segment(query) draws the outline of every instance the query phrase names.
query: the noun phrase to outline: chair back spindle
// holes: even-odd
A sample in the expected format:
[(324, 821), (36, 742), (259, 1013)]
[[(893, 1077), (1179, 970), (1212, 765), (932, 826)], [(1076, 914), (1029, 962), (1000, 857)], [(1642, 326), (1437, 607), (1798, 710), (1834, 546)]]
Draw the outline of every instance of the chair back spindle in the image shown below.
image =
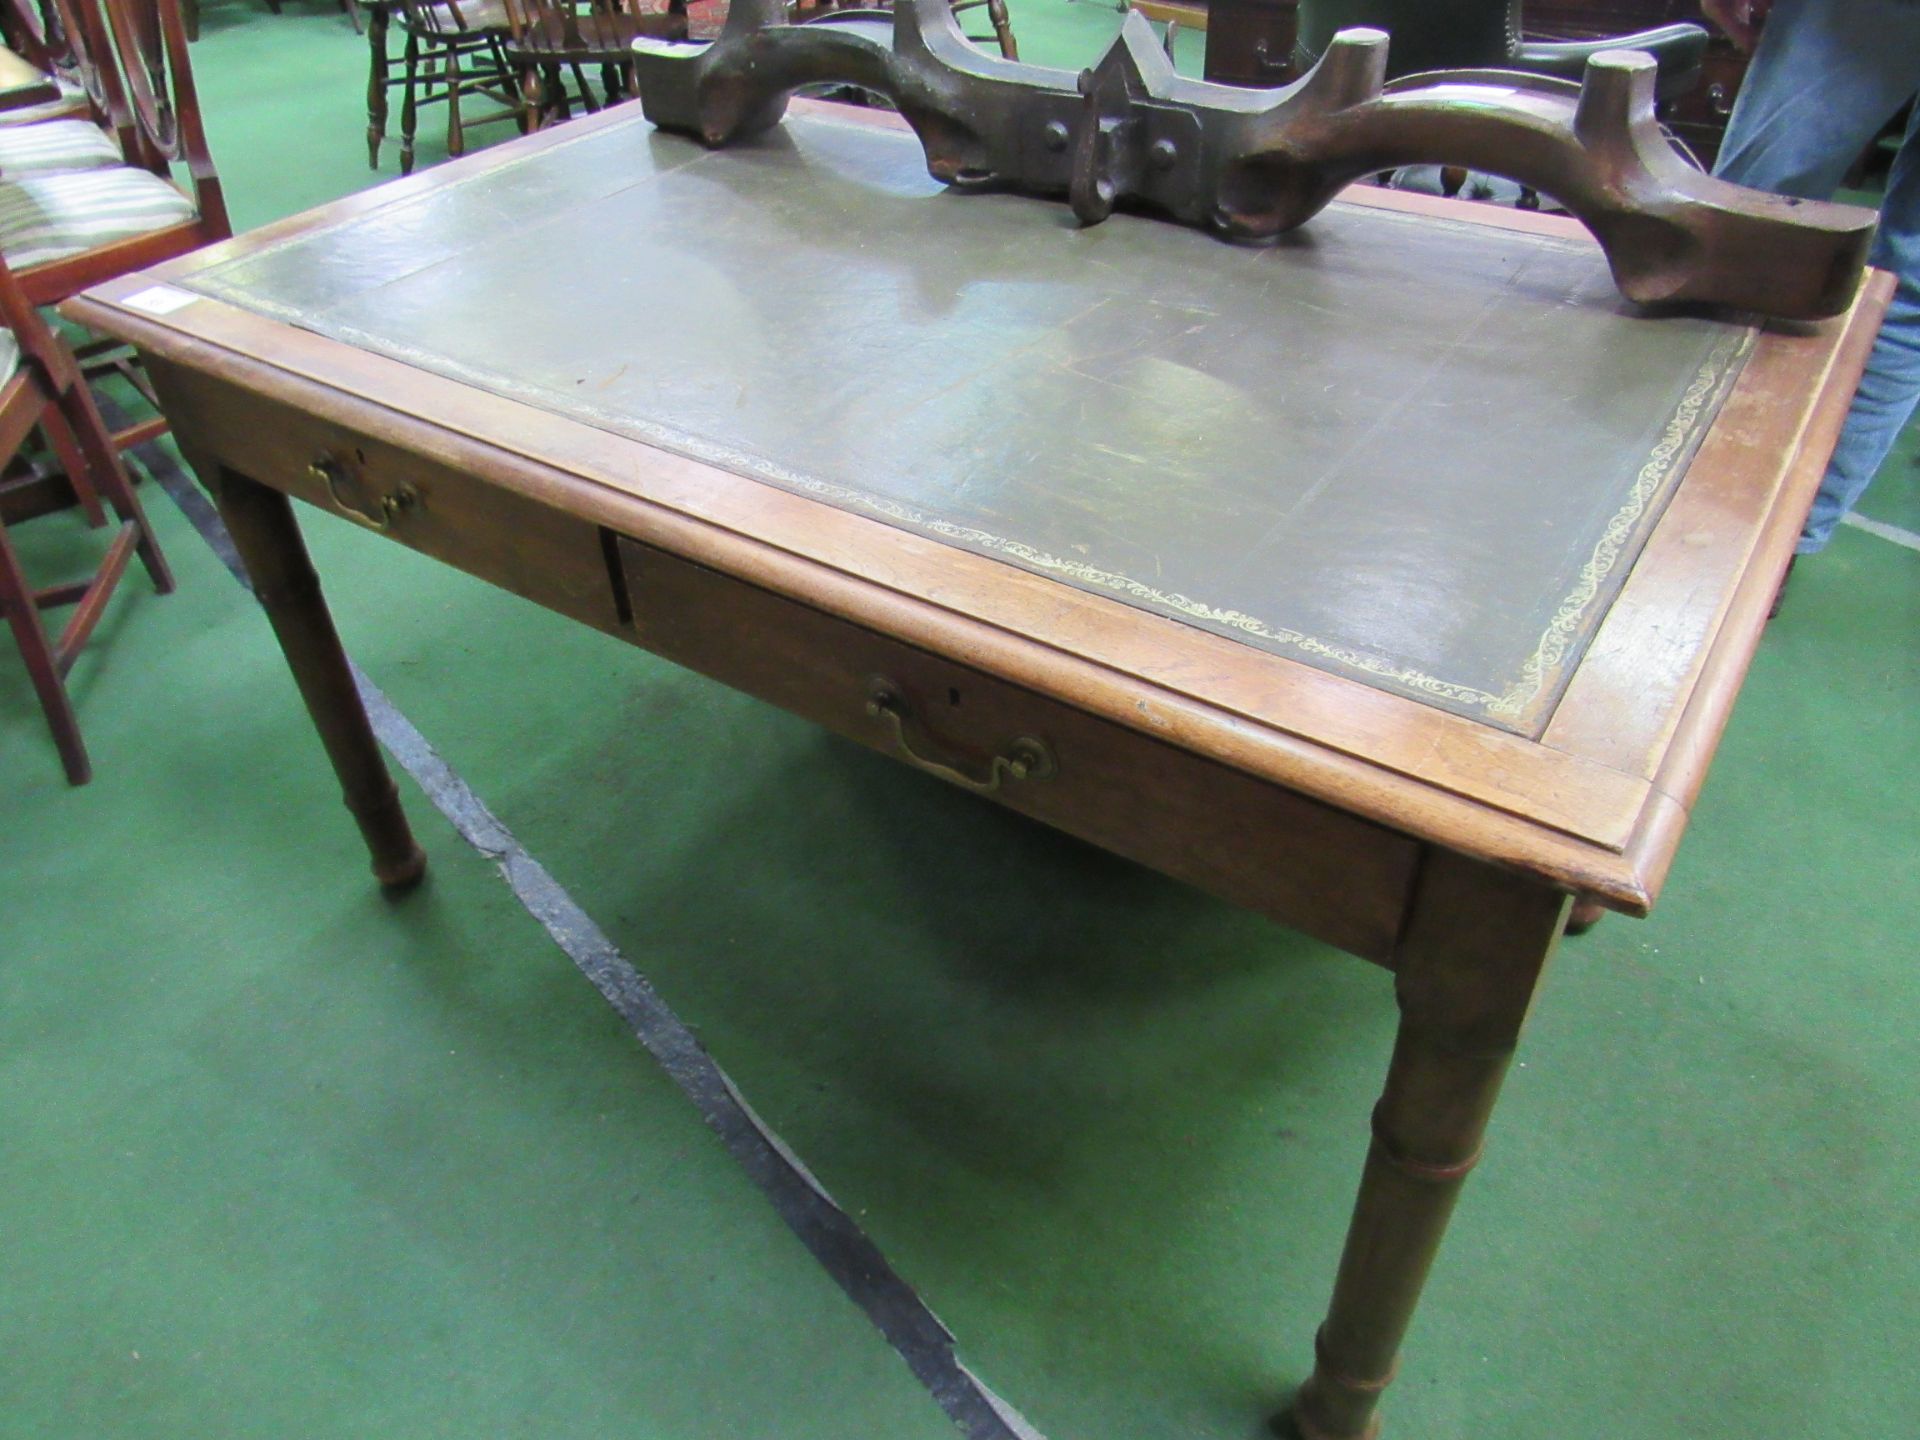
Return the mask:
[[(687, 34), (686, 0), (669, 0), (665, 11), (642, 10), (635, 0), (505, 0), (510, 34), (505, 53), (519, 76), (523, 99), (535, 128), (569, 115), (576, 100), (589, 113), (600, 106), (586, 73), (590, 67), (600, 71), (608, 103), (634, 93), (631, 45), (639, 37), (683, 39)], [(570, 96), (565, 80), (569, 73), (575, 83)]]

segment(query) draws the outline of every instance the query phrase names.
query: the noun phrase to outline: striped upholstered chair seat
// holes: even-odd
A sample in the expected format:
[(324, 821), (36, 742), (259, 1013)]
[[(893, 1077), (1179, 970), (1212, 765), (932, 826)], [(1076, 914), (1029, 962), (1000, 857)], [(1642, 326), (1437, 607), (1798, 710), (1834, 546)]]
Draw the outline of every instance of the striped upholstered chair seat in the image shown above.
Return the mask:
[(165, 180), (143, 169), (120, 167), (0, 180), (0, 254), (17, 273), (94, 249), (195, 221), (198, 213), (193, 200)]
[(0, 328), (0, 385), (11, 379), (19, 367), (21, 355), (19, 342), (10, 330)]
[(124, 163), (117, 143), (98, 127), (85, 119), (50, 120), (38, 125), (0, 128), (0, 180), (10, 180), (26, 175), (97, 169)]

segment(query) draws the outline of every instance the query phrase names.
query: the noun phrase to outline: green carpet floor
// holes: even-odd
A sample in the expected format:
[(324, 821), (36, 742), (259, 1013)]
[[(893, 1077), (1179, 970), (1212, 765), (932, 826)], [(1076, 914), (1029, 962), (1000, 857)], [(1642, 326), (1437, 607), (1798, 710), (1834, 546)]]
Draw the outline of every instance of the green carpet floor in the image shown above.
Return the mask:
[[(398, 903), (380, 898), (262, 620), (164, 497), (148, 492), (181, 591), (161, 601), (132, 578), (73, 678), (97, 780), (69, 791), (16, 660), (0, 654), (0, 1436), (5, 1440), (431, 1437), (900, 1440), (957, 1433), (480, 857), (403, 784), (435, 869), (429, 886)], [(1053, 1440), (1247, 1440), (1308, 1363), (1395, 1018), (1384, 974), (1066, 840), (349, 527), (315, 518), (307, 528), (350, 651), (680, 1011), (748, 1096), (953, 1329), (966, 1362)], [(1435, 1440), (1765, 1440), (1914, 1434), (1920, 1294), (1920, 997), (1908, 911), (1920, 868), (1920, 554), (1851, 527), (1802, 573), (1760, 653), (1663, 904), (1649, 922), (1612, 920), (1562, 951), (1388, 1401), (1388, 1435)], [(236, 223), (253, 225), (372, 182), (362, 142), (365, 47), (327, 4), (207, 3), (195, 63)], [(1015, 0), (1024, 53), (1060, 65), (1093, 59), (1117, 18), (1092, 0)], [(1863, 507), (1868, 517), (1920, 529), (1919, 447), (1905, 447)], [(49, 570), (91, 542), (68, 516), (23, 526), (30, 563)], [(442, 154), (435, 118), (423, 127), (422, 163)]]

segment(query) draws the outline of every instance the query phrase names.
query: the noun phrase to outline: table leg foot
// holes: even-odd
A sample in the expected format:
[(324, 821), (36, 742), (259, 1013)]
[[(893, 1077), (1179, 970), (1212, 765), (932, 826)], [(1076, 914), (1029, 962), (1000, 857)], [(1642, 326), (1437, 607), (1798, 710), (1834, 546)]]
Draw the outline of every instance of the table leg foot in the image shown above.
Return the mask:
[(1524, 878), (1445, 851), (1433, 851), (1424, 862), (1419, 891), (1396, 957), (1396, 994), (1402, 1017), (1384, 1091), (1373, 1113), (1373, 1134), (1327, 1320), (1316, 1337), (1316, 1370), (1295, 1397), (1288, 1415), (1302, 1440), (1371, 1440), (1380, 1432), (1376, 1409), (1397, 1368), (1398, 1351), (1464, 1181), (1480, 1157), (1486, 1126), (1539, 977), (1565, 925), (1569, 898)]
[(1321, 1336), (1316, 1336), (1316, 1365), (1313, 1375), (1301, 1386), (1281, 1420), (1296, 1440), (1377, 1440), (1382, 1428), (1376, 1409), (1388, 1380), (1368, 1382), (1341, 1375), (1326, 1362)]
[[(377, 807), (378, 813), (367, 817), (356, 814), (356, 819), (368, 844), (375, 878), (384, 889), (395, 892), (405, 891), (419, 884), (427, 871), (427, 855), (413, 839), (396, 790), (388, 804)], [(386, 834), (395, 828), (406, 834), (409, 847), (404, 854), (394, 855), (376, 847), (376, 836)]]

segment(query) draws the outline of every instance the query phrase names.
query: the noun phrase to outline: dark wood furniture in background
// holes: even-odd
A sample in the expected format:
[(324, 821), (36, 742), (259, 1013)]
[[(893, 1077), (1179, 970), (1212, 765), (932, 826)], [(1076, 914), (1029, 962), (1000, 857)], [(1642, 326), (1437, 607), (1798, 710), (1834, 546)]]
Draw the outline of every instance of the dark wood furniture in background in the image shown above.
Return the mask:
[[(135, 270), (228, 237), (232, 232), (217, 171), (208, 147), (177, 0), (74, 0), (69, 10), (84, 26), (83, 33), (103, 78), (111, 65), (129, 114), (124, 167), (11, 182), (0, 176), (0, 196), (9, 184), (39, 184), (36, 223), (5, 243), (6, 256), (25, 295), (36, 305), (52, 304), (106, 278)], [(97, 193), (100, 215), (146, 204), (154, 221), (100, 232), (99, 240), (44, 258), (47, 223), (55, 219), (71, 225), (76, 236), (87, 236), (97, 216), (92, 207)], [(171, 195), (174, 202), (164, 220), (157, 203)], [(100, 30), (98, 5), (104, 5), (106, 28)]]
[[(503, 0), (368, 0), (366, 32), (370, 49), (367, 142), (370, 168), (377, 168), (389, 116), (389, 90), (401, 91), (400, 171), (405, 176), (413, 169), (419, 110), (423, 105), (444, 104), (447, 108), (447, 148), (450, 156), (463, 155), (466, 127), (511, 119), (524, 130), (527, 122), (513, 70), (503, 50), (512, 30)], [(404, 39), (398, 75), (393, 74), (388, 35), (396, 11)], [(490, 107), (475, 115), (467, 113), (463, 103), (469, 99), (483, 100)]]
[[(1697, 0), (1524, 0), (1524, 33), (1529, 39), (1556, 42), (1600, 39), (1678, 23), (1697, 23), (1710, 35), (1698, 83), (1664, 101), (1661, 114), (1676, 135), (1708, 169), (1716, 156), (1735, 95), (1744, 76), (1747, 59), (1702, 15)], [(1281, 85), (1298, 76), (1293, 57), (1301, 0), (1209, 0), (1204, 77), (1222, 83), (1255, 86)], [(1505, 0), (1493, 0), (1493, 8), (1500, 8)]]
[[(77, 299), (68, 314), (138, 345), (155, 375), (182, 450), (215, 494), (384, 883), (411, 883), (423, 870), (294, 520), (297, 499), (759, 696), (1023, 813), (1274, 917), (1394, 971), (1401, 1021), (1314, 1374), (1294, 1410), (1306, 1435), (1354, 1440), (1376, 1433), (1375, 1408), (1574, 896), (1643, 914), (1659, 894), (1892, 287), (1879, 275), (1839, 320), (1756, 331), (1736, 318), (1626, 315), (1599, 256), (1570, 221), (1360, 187), (1314, 222), (1315, 245), (1246, 252), (1187, 229), (1123, 214), (1071, 245), (1054, 205), (940, 195), (898, 116), (797, 102), (778, 142), (741, 158), (650, 130), (630, 106), (486, 151), (391, 193), (364, 193)], [(1466, 326), (1485, 354), (1533, 344), (1538, 360), (1472, 370), (1440, 364)], [(607, 235), (619, 235), (623, 284), (597, 287), (593, 326), (579, 325), (577, 275), (607, 272)], [(1425, 671), (1343, 641), (1385, 627), (1436, 657)], [(1507, 698), (1472, 688), (1491, 633), (1524, 611), (1499, 650)], [(790, 384), (791, 336), (811, 336), (810, 384)], [(1397, 395), (1420, 397), (1403, 427), (1382, 420)], [(1269, 563), (1268, 519), (1297, 565)], [(511, 202), (538, 193), (539, 226)]]
[(1209, 21), (1209, 8), (1207, 0), (1131, 0), (1131, 4), (1122, 7), (1138, 11), (1150, 20), (1164, 24), (1203, 32), (1207, 30)]
[(50, 118), (87, 118), (114, 134), (124, 155), (133, 141), (132, 121), (95, 0), (48, 0), (44, 7), (35, 0), (0, 0), (0, 28), (25, 60), (56, 75), (56, 97), (49, 103), (9, 107), (0, 111), (0, 125), (35, 124)]
[[(0, 513), (0, 605), (50, 728), (69, 783), (83, 785), (91, 776), (91, 766), (64, 679), (95, 627), (133, 555), (138, 554), (157, 592), (171, 592), (174, 582), (73, 354), (52, 332), (0, 260), (0, 326), (0, 398), (0, 468), (13, 459), (36, 430), (44, 434), (90, 524), (104, 525), (103, 497), (121, 523), (96, 569), (83, 580), (36, 589), (27, 579)], [(70, 606), (73, 612), (56, 640), (48, 641), (39, 612)]]
[[(360, 34), (363, 29), (359, 0), (339, 0), (339, 7), (347, 17), (355, 33)], [(281, 0), (266, 0), (269, 10), (276, 15), (281, 13)], [(197, 23), (195, 24), (193, 38), (197, 38)]]
[(660, 11), (642, 9), (629, 0), (504, 0), (509, 32), (503, 43), (504, 57), (515, 74), (520, 100), (527, 117), (524, 128), (536, 129), (571, 116), (575, 107), (589, 114), (601, 108), (601, 98), (587, 72), (596, 72), (605, 102), (611, 104), (636, 94), (631, 46), (637, 38), (686, 39), (688, 32), (686, 0), (668, 0)]
[[(966, 39), (983, 48), (997, 49), (1004, 59), (1019, 60), (1018, 48), (1006, 0), (952, 0), (950, 9), (961, 19)], [(816, 0), (816, 4), (800, 0), (787, 0), (786, 13), (793, 23), (844, 23), (861, 16), (883, 17), (892, 11), (891, 0)], [(696, 12), (693, 33), (696, 38), (711, 38), (719, 33), (728, 13), (728, 0), (697, 0), (689, 7)]]
[(973, 23), (965, 18), (970, 11), (980, 10), (986, 27), (984, 32), (977, 27), (967, 30), (967, 37), (976, 44), (996, 47), (1002, 57), (1009, 60), (1019, 60), (1018, 46), (1006, 0), (955, 0), (951, 7), (957, 16), (963, 17), (963, 26)]
[(1293, 51), (1297, 32), (1299, 0), (1208, 0), (1203, 75), (1209, 81), (1257, 88), (1283, 84), (1295, 78)]
[[(125, 163), (94, 166), (82, 172), (0, 174), (0, 249), (22, 290), (34, 304), (52, 304), (98, 281), (225, 238), (231, 233), (217, 171), (208, 149), (188, 55), (183, 20), (176, 0), (55, 0), (41, 43), (78, 82), (78, 91), (52, 108), (58, 113), (70, 106), (114, 135)], [(59, 470), (27, 467), (0, 479), (0, 515), (18, 521), (75, 503), (74, 490)], [(141, 388), (145, 382), (124, 346), (82, 345), (78, 357), (90, 375), (111, 369)], [(166, 429), (156, 410), (115, 432), (114, 443), (121, 450), (151, 440)]]
[(1529, 35), (1555, 40), (1587, 39), (1675, 22), (1699, 23), (1710, 35), (1701, 81), (1691, 90), (1664, 103), (1661, 114), (1668, 126), (1708, 170), (1712, 167), (1722, 141), (1734, 99), (1744, 78), (1748, 60), (1702, 13), (1698, 0), (1526, 0), (1526, 27)]

